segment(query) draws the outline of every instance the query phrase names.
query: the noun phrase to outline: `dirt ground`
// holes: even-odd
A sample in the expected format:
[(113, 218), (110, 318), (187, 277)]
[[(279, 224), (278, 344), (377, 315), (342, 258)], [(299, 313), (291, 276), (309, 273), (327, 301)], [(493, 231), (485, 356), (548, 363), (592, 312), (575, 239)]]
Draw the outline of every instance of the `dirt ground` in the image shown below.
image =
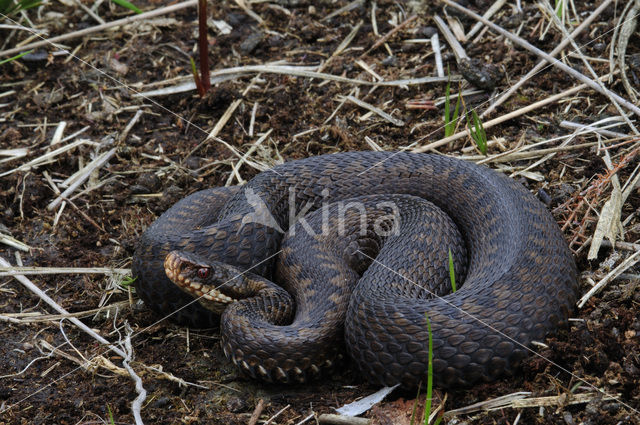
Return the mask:
[[(256, 423), (286, 424), (315, 423), (319, 415), (377, 391), (346, 366), (329, 379), (301, 386), (269, 386), (244, 378), (222, 354), (216, 329), (192, 330), (155, 316), (138, 300), (126, 277), (136, 242), (153, 220), (179, 199), (199, 189), (242, 182), (278, 162), (340, 151), (420, 147), (443, 138), (445, 82), (373, 86), (257, 69), (217, 82), (203, 99), (194, 90), (142, 97), (137, 94), (190, 82), (189, 56), (196, 59), (197, 11), (194, 7), (60, 42), (72, 55), (48, 45), (0, 67), (0, 232), (30, 247), (25, 251), (0, 243), (0, 257), (14, 265), (78, 270), (39, 269), (26, 277), (90, 328), (121, 348), (130, 333), (133, 369), (141, 378), (146, 394), (140, 414), (145, 423), (247, 424), (259, 404), (263, 407)], [(487, 128), (489, 159), (479, 153), (468, 135), (430, 150), (484, 162), (518, 179), (549, 206), (577, 257), (582, 295), (613, 271), (614, 278), (572, 315), (571, 325), (535, 348), (545, 358), (530, 356), (519, 374), (491, 384), (438, 393), (446, 412), (518, 392), (529, 392), (528, 403), (445, 416), (445, 424), (640, 424), (640, 277), (632, 255), (640, 249), (639, 192), (634, 180), (620, 209), (624, 245), (603, 244), (594, 260), (586, 258), (602, 207), (637, 171), (639, 138), (585, 132), (576, 135), (561, 122), (589, 123), (621, 115), (608, 98), (589, 88), (583, 88)], [(433, 49), (428, 40), (436, 30), (433, 15), (447, 16), (467, 33), (476, 21), (437, 2), (273, 1), (259, 2), (227, 1), (209, 3), (209, 56), (212, 70), (278, 63), (308, 67), (319, 72), (361, 81), (395, 81), (436, 75)], [(120, 356), (104, 347), (2, 269), (0, 276), (0, 424), (135, 423), (131, 408), (137, 389)], [(539, 62), (536, 56), (495, 32), (482, 29), (464, 45), (469, 56), (497, 66), (504, 74), (492, 92), (479, 90), (464, 96), (465, 107), (485, 111), (493, 96), (505, 92)], [(548, 53), (563, 39), (562, 33), (537, 4), (525, 1), (520, 12), (512, 1), (490, 19)], [(83, 8), (69, 1), (53, 2), (11, 17), (27, 27), (47, 30), (47, 38), (99, 25), (87, 12), (95, 3), (82, 0)], [(626, 2), (613, 2), (575, 40), (598, 76), (609, 73), (609, 51)], [(482, 122), (500, 117), (579, 85), (578, 81), (560, 69), (546, 67)], [(365, 415), (380, 424), (405, 423), (417, 394), (397, 391)], [(628, 42), (626, 70), (631, 86), (640, 89), (640, 36), (637, 31)], [(72, 182), (66, 180), (102, 154), (110, 156), (59, 204), (49, 206)], [(571, 31), (592, 13), (599, 3), (568, 3), (565, 26)], [(128, 9), (99, 1), (92, 12), (107, 22), (133, 15)], [(0, 48), (7, 51), (29, 37), (28, 31), (0, 28)], [(454, 55), (441, 35), (444, 65), (455, 78), (460, 74)], [(589, 71), (571, 47), (562, 54), (565, 63), (589, 76)], [(619, 73), (606, 86), (630, 101)], [(345, 98), (355, 97), (391, 115), (396, 123)], [(479, 0), (461, 3), (482, 15), (492, 3)], [(134, 3), (146, 12), (167, 5), (153, 0)], [(452, 92), (473, 90), (471, 84), (453, 79)], [(618, 123), (608, 131), (634, 135), (626, 124)]]

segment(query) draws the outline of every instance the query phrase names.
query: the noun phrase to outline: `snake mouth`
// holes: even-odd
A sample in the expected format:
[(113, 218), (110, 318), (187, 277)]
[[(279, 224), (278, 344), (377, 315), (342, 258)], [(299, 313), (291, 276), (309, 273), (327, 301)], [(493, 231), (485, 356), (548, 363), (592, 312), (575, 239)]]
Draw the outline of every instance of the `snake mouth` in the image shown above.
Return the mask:
[(176, 251), (172, 251), (165, 257), (164, 266), (165, 273), (170, 280), (185, 292), (195, 297), (204, 299), (213, 303), (227, 305), (237, 300), (224, 294), (214, 286), (202, 282), (210, 277), (212, 273), (211, 267), (184, 253)]

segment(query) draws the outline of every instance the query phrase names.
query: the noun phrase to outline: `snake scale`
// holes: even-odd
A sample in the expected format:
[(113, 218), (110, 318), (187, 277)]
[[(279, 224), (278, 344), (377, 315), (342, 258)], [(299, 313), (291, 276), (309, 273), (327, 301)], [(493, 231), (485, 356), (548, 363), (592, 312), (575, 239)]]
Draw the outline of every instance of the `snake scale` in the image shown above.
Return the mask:
[[(547, 209), (519, 183), (485, 167), (443, 156), (400, 152), (346, 152), (287, 162), (257, 175), (242, 188), (217, 188), (196, 192), (177, 203), (152, 224), (142, 236), (133, 258), (136, 291), (153, 310), (193, 326), (210, 326), (220, 321), (224, 353), (249, 375), (271, 382), (303, 382), (333, 368), (345, 349), (363, 376), (374, 384), (415, 387), (426, 381), (428, 354), (427, 316), (432, 328), (434, 381), (441, 387), (466, 386), (512, 374), (529, 351), (529, 345), (566, 324), (577, 294), (576, 265), (561, 233)], [(448, 253), (452, 252), (457, 282), (465, 281), (455, 293), (450, 293)]]

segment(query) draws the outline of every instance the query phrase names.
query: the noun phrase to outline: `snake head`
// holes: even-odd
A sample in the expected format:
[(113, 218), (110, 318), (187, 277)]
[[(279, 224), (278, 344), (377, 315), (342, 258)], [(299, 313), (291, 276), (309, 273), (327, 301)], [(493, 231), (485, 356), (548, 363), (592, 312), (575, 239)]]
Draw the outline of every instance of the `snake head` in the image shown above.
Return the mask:
[(197, 298), (201, 305), (214, 312), (221, 314), (230, 303), (246, 297), (239, 288), (243, 287), (245, 278), (241, 270), (236, 267), (221, 262), (205, 260), (194, 254), (181, 251), (172, 251), (165, 258), (164, 267), (167, 277), (183, 291)]

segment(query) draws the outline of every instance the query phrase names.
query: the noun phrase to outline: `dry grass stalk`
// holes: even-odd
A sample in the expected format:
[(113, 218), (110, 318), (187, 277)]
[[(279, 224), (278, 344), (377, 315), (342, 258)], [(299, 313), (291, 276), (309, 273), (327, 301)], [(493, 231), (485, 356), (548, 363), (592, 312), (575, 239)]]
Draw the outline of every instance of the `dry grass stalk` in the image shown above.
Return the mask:
[(564, 26), (560, 21), (549, 4), (545, 3), (546, 7), (542, 10), (547, 12), (556, 26), (563, 34), (563, 38), (569, 40), (574, 50), (574, 53), (578, 54), (583, 63), (585, 68), (587, 69), (594, 79), (593, 81), (601, 87), (600, 92), (606, 96), (617, 110), (620, 115), (625, 121), (629, 127), (633, 130), (636, 135), (638, 131), (631, 120), (626, 115), (617, 101), (612, 92), (605, 88), (603, 84), (599, 79), (595, 71), (582, 52), (582, 49), (577, 45), (575, 41), (567, 31)]
[(392, 29), (386, 34), (374, 43), (374, 45), (364, 52), (360, 57), (361, 58), (367, 55), (379, 47), (387, 41), (395, 34), (399, 31), (407, 26), (418, 17), (414, 15), (409, 17), (404, 21), (396, 26)]
[(38, 312), (6, 313), (2, 314), (4, 317), (14, 319), (14, 323), (23, 324), (53, 322), (57, 322), (72, 317), (83, 318), (100, 314), (107, 313), (110, 315), (122, 310), (130, 307), (130, 301), (120, 301), (109, 305), (93, 309), (82, 311), (65, 314), (43, 314)]
[[(625, 134), (608, 130), (605, 128), (595, 126), (595, 123), (587, 124), (582, 124), (568, 121), (564, 120), (559, 123), (560, 127), (579, 130), (580, 131), (589, 131), (600, 135), (605, 137), (616, 138), (627, 138), (631, 136)], [(610, 126), (616, 126), (619, 125), (615, 123)]]
[(334, 58), (340, 55), (349, 45), (355, 37), (360, 29), (363, 23), (361, 19), (354, 27), (341, 43), (337, 47), (333, 52), (329, 58), (318, 67), (317, 72), (322, 72)]
[(61, 274), (95, 274), (118, 275), (126, 275), (130, 273), (130, 269), (120, 268), (98, 267), (91, 267), (87, 268), (77, 267), (27, 267), (5, 266), (0, 266), (0, 277), (4, 276), (27, 275), (38, 275)]
[(73, 192), (83, 183), (88, 179), (93, 172), (101, 167), (109, 161), (116, 151), (116, 147), (101, 154), (85, 167), (81, 171), (70, 186), (46, 207), (50, 212), (57, 207), (63, 199), (67, 199), (69, 195)]
[(433, 18), (438, 28), (443, 34), (447, 42), (451, 48), (455, 56), (458, 63), (462, 60), (471, 60), (462, 46), (458, 41), (447, 24), (436, 14)]
[[(561, 100), (586, 88), (587, 84), (581, 84), (577, 86), (524, 107), (517, 110), (483, 123), (483, 127), (487, 129), (516, 117), (520, 116), (524, 114), (551, 103)], [(469, 130), (465, 128), (465, 130), (423, 146), (413, 148), (412, 152), (424, 152), (431, 151), (465, 137), (470, 136)], [(430, 135), (427, 135), (410, 144), (413, 146)], [(602, 79), (607, 78), (607, 76), (603, 76)]]
[(378, 108), (353, 96), (349, 95), (350, 96), (346, 96), (346, 99), (353, 103), (374, 113), (384, 119), (397, 126), (403, 126), (406, 124), (402, 120), (395, 118), (389, 114)]
[(591, 297), (601, 291), (608, 283), (612, 281), (631, 267), (638, 263), (640, 260), (640, 250), (638, 250), (622, 262), (595, 285), (585, 294), (582, 296), (577, 304), (580, 309), (588, 302)]
[[(16, 279), (21, 283), (29, 290), (58, 312), (65, 315), (71, 314), (63, 308), (45, 293), (36, 286), (36, 285), (23, 275), (12, 275)], [(91, 329), (75, 317), (69, 317), (69, 319), (73, 324), (96, 340), (110, 349), (122, 357), (126, 357), (126, 354), (119, 348), (115, 346)], [(12, 268), (11, 264), (7, 262), (4, 258), (0, 257), (0, 267)]]
[(445, 419), (464, 414), (468, 414), (481, 411), (487, 411), (498, 410), (506, 408), (525, 408), (555, 406), (562, 406), (588, 403), (594, 400), (615, 400), (619, 398), (621, 394), (605, 395), (599, 392), (576, 394), (571, 394), (563, 393), (556, 396), (538, 397), (527, 398), (532, 394), (529, 392), (519, 392), (499, 397), (470, 405), (463, 408), (447, 411), (443, 414)]
[(239, 170), (242, 165), (246, 163), (251, 154), (266, 140), (271, 133), (272, 133), (273, 129), (269, 129), (266, 133), (259, 137), (251, 146), (247, 151), (233, 167), (228, 179), (227, 180), (225, 186), (230, 186), (234, 178), (236, 178), (239, 184), (244, 184), (245, 180), (239, 175)]
[(597, 91), (602, 94), (609, 96), (636, 115), (640, 116), (640, 107), (635, 105), (591, 79), (560, 61), (554, 60), (553, 57), (527, 42), (527, 41), (505, 30), (499, 26), (485, 19), (481, 16), (449, 0), (443, 0), (443, 2), (452, 7), (463, 12), (468, 15), (490, 27), (490, 28), (513, 41), (515, 43), (541, 57), (585, 84), (589, 87)]
[[(424, 77), (385, 81), (368, 81), (343, 77), (310, 70), (310, 68), (315, 70), (318, 67), (275, 65), (246, 65), (248, 66), (234, 67), (211, 72), (211, 84), (216, 84), (221, 82), (240, 78), (249, 74), (258, 73), (279, 74), (314, 79), (324, 80), (354, 85), (393, 87), (447, 82), (449, 77)], [(189, 77), (180, 77), (187, 82), (173, 86), (145, 92), (136, 93), (133, 97), (142, 97), (147, 98), (161, 96), (196, 90), (195, 83), (189, 81)], [(461, 81), (461, 76), (451, 76), (451, 81)], [(157, 82), (156, 85), (160, 85), (165, 82)]]
[[(629, 40), (635, 31), (636, 26), (640, 9), (640, 0), (629, 0), (625, 6), (620, 18), (622, 25), (616, 25), (612, 43), (611, 45), (609, 61), (612, 68), (617, 64), (621, 72), (621, 76), (623, 84), (627, 93), (635, 103), (638, 99), (638, 92), (634, 89), (630, 83), (627, 75), (625, 63), (626, 59), (626, 52)], [(617, 61), (614, 61), (614, 48), (616, 52)]]
[(50, 143), (50, 146), (53, 146), (61, 142), (67, 123), (66, 121), (62, 121), (58, 123), (58, 125), (55, 131)]
[(34, 159), (13, 169), (0, 174), (0, 178), (6, 176), (18, 171), (26, 171), (33, 168), (52, 162), (54, 158), (79, 146), (86, 144), (91, 144), (95, 145), (95, 143), (84, 139), (79, 140), (54, 150)]
[[(535, 67), (531, 69), (528, 73), (512, 86), (489, 106), (481, 115), (481, 117), (485, 117), (495, 110), (495, 108), (503, 103), (525, 83), (532, 77), (540, 72), (549, 63), (545, 58), (537, 63)], [(580, 34), (591, 25), (591, 24), (614, 0), (605, 0), (599, 7), (590, 14), (588, 18), (579, 25), (568, 37), (564, 37), (560, 43), (549, 53), (549, 56), (554, 57), (564, 49), (570, 42), (573, 39)]]
[(26, 244), (16, 239), (9, 235), (3, 234), (5, 233), (0, 233), (0, 243), (10, 246), (25, 252), (29, 252), (31, 248)]
[(329, 20), (341, 14), (346, 13), (357, 8), (362, 6), (364, 4), (364, 0), (356, 0), (332, 12), (320, 20), (321, 22)]
[[(496, 13), (506, 4), (507, 0), (496, 0), (487, 10), (482, 16), (486, 19), (489, 19)], [(471, 30), (465, 34), (465, 40), (469, 40), (483, 27), (482, 23), (478, 22), (471, 28)]]
[(27, 50), (40, 48), (46, 46), (55, 46), (55, 43), (80, 37), (102, 31), (107, 29), (126, 25), (138, 21), (161, 15), (171, 13), (189, 7), (196, 6), (199, 0), (187, 0), (187, 1), (151, 11), (131, 16), (115, 21), (69, 33), (32, 43), (22, 45), (18, 47), (2, 51), (0, 51), (0, 57), (9, 56), (17, 54)]
[(640, 150), (640, 146), (622, 157), (617, 164), (615, 164), (606, 173), (597, 175), (594, 181), (584, 190), (576, 194), (553, 211), (564, 217), (561, 221), (563, 231), (568, 232), (570, 236), (569, 247), (575, 250), (581, 245), (586, 242), (588, 236), (587, 231), (588, 226), (596, 220), (592, 215), (610, 184), (611, 180), (619, 170), (627, 166)]
[(436, 31), (430, 39), (432, 48), (434, 55), (436, 71), (438, 77), (444, 78), (445, 76), (442, 57), (441, 47), (440, 45), (438, 33)]

